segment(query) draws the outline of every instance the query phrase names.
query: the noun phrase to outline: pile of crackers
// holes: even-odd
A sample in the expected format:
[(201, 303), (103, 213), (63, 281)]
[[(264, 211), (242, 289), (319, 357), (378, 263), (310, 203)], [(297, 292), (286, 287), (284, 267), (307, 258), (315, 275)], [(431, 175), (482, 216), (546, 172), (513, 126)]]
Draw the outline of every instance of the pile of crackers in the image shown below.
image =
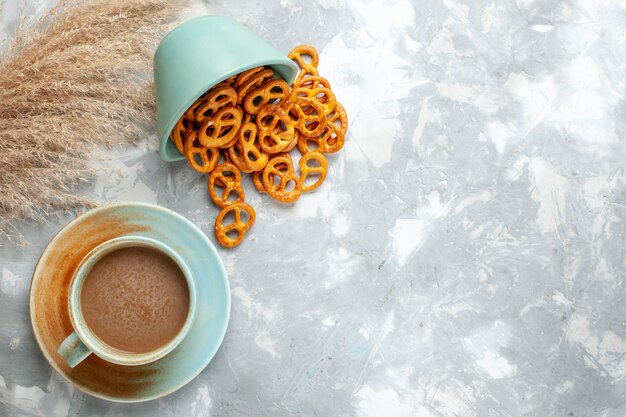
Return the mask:
[[(246, 203), (242, 182), (242, 173), (250, 173), (256, 189), (283, 203), (293, 203), (304, 193), (318, 188), (326, 178), (328, 167), (327, 154), (338, 152), (344, 145), (348, 123), (346, 111), (336, 99), (328, 81), (318, 74), (319, 55), (313, 46), (302, 45), (293, 49), (289, 56), (301, 69), (291, 87), (270, 68), (257, 67), (231, 77), (214, 86), (204, 94), (184, 113), (171, 132), (170, 138), (180, 152), (186, 156), (189, 165), (198, 172), (209, 174), (208, 187), (211, 198), (221, 210), (215, 221), (215, 237), (221, 245), (229, 248), (239, 245), (256, 219), (255, 209)], [(299, 159), (295, 165), (290, 152), (297, 147)]]

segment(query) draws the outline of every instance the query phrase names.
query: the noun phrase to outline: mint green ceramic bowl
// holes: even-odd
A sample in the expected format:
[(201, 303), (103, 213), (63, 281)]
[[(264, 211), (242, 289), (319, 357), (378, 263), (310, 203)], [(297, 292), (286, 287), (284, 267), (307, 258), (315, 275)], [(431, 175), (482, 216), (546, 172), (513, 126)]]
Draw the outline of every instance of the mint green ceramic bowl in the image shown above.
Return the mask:
[(297, 67), (290, 59), (254, 33), (231, 18), (223, 16), (203, 16), (188, 21), (177, 27), (164, 37), (157, 49), (154, 58), (154, 74), (156, 90), (157, 120), (157, 129), (159, 137), (161, 158), (166, 161), (176, 161), (184, 158), (168, 138), (173, 127), (182, 115), (203, 93), (222, 80), (251, 68), (263, 65), (270, 66), (278, 75), (291, 85), (297, 73)]

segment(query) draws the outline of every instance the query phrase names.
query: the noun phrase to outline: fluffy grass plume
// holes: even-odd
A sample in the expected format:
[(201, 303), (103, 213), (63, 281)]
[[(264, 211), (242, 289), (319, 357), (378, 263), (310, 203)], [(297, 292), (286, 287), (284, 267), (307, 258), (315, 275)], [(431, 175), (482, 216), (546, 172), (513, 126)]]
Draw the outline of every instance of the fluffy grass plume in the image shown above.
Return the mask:
[(90, 206), (90, 201), (72, 194), (77, 186), (91, 177), (88, 160), (93, 145), (113, 145), (133, 142), (154, 130), (154, 94), (152, 88), (152, 56), (157, 43), (172, 26), (183, 4), (179, 1), (165, 0), (60, 0), (56, 7), (38, 21), (29, 22), (28, 18), (22, 18), (12, 43), (0, 54), (0, 244), (19, 237), (18, 226), (23, 220), (46, 221), (52, 216), (67, 210), (77, 210)]

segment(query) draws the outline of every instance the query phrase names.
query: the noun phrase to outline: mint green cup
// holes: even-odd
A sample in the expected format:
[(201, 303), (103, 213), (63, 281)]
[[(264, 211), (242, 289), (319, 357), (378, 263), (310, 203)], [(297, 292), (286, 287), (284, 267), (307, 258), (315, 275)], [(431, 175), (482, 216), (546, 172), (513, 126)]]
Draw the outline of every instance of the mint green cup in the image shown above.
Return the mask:
[(299, 71), (297, 66), (286, 56), (254, 33), (231, 18), (223, 16), (202, 16), (188, 21), (178, 26), (163, 38), (156, 51), (154, 58), (154, 75), (156, 91), (157, 123), (157, 130), (160, 142), (160, 157), (167, 162), (184, 159), (169, 138), (169, 134), (184, 112), (205, 92), (213, 86), (229, 77), (258, 66), (269, 66), (290, 85)]
[[(193, 277), (187, 265), (180, 256), (172, 248), (161, 242), (151, 238), (140, 236), (123, 236), (102, 243), (87, 254), (77, 268), (70, 283), (68, 297), (68, 311), (73, 331), (60, 345), (57, 351), (72, 369), (93, 353), (106, 361), (120, 365), (137, 366), (153, 362), (165, 356), (177, 347), (184, 339), (192, 327), (196, 308), (196, 291)], [(186, 279), (189, 292), (189, 308), (187, 317), (182, 327), (176, 336), (171, 340), (157, 349), (146, 353), (138, 353), (124, 352), (114, 348), (101, 341), (95, 333), (88, 326), (83, 316), (80, 296), (84, 282), (95, 264), (106, 255), (127, 247), (142, 247), (156, 250), (169, 257), (180, 269)]]

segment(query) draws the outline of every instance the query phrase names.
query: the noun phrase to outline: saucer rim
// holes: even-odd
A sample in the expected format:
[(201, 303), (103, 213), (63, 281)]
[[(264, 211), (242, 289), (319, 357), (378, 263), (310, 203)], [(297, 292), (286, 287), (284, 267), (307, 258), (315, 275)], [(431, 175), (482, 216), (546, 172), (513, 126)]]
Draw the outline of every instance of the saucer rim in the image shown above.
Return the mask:
[[(29, 319), (35, 340), (39, 349), (49, 364), (59, 376), (73, 387), (87, 394), (97, 398), (117, 403), (139, 403), (159, 399), (175, 392), (195, 379), (208, 365), (214, 358), (222, 344), (230, 321), (231, 305), (231, 294), (229, 278), (224, 266), (223, 261), (215, 246), (201, 229), (184, 216), (171, 209), (153, 203), (126, 201), (118, 201), (100, 205), (77, 216), (64, 225), (50, 240), (41, 253), (34, 268), (29, 289)], [(62, 232), (76, 223), (85, 218), (99, 214), (103, 211), (122, 208), (124, 207), (134, 207), (160, 211), (166, 215), (177, 217), (190, 228), (198, 232), (216, 258), (223, 277), (225, 281), (226, 301), (225, 318), (221, 327), (215, 350), (203, 363), (198, 365), (196, 370), (191, 377), (167, 390), (143, 397), (133, 398), (125, 398), (110, 396), (90, 389), (78, 384), (63, 373), (49, 354), (42, 346), (41, 336), (33, 321), (33, 310), (35, 303), (33, 297), (33, 286), (35, 282), (35, 277), (39, 269), (41, 261), (50, 248), (54, 247)], [(194, 322), (199, 319), (195, 317)]]

